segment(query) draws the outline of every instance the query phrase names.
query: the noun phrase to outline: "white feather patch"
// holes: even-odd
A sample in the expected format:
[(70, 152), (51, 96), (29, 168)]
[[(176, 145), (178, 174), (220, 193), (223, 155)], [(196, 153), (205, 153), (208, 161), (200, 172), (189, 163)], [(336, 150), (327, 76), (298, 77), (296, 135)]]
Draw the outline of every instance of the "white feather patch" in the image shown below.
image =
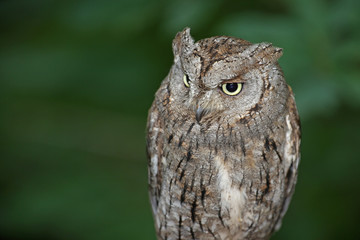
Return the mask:
[(151, 169), (154, 176), (156, 176), (158, 172), (158, 158), (157, 154), (154, 154), (151, 159)]
[(231, 226), (239, 226), (242, 220), (241, 211), (242, 211), (247, 197), (244, 188), (232, 187), (232, 181), (229, 175), (229, 173), (223, 161), (219, 157), (215, 157), (215, 165), (218, 170), (217, 183), (220, 191), (221, 197), (221, 206), (225, 209), (227, 209), (230, 215), (230, 219), (228, 224)]
[(287, 130), (286, 133), (286, 142), (284, 152), (285, 166), (285, 170), (287, 171), (291, 165), (292, 163), (296, 163), (296, 157), (297, 159), (296, 151), (294, 151), (295, 145), (296, 143), (292, 141), (292, 135), (293, 131), (292, 126), (290, 121), (290, 117), (288, 114), (286, 117)]

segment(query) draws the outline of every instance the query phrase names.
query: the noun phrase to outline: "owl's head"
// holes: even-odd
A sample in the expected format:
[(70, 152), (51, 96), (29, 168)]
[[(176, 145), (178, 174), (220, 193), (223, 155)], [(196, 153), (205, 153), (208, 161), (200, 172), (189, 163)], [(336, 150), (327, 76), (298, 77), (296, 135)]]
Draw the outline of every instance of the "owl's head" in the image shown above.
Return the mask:
[(177, 34), (173, 42), (174, 64), (169, 76), (169, 86), (172, 93), (172, 101), (177, 103), (183, 114), (192, 114), (200, 122), (206, 118), (210, 118), (220, 113), (227, 116), (234, 117), (234, 115), (241, 117), (246, 115), (253, 111), (259, 111), (262, 107), (267, 106), (268, 110), (272, 107), (276, 108), (276, 105), (271, 106), (270, 95), (279, 97), (279, 101), (286, 96), (281, 95), (286, 86), (281, 70), (277, 63), (278, 58), (282, 55), (282, 48), (273, 47), (271, 43), (265, 43), (253, 44), (247, 41), (231, 37), (219, 36), (205, 39), (195, 42), (190, 34), (190, 29), (187, 28)]

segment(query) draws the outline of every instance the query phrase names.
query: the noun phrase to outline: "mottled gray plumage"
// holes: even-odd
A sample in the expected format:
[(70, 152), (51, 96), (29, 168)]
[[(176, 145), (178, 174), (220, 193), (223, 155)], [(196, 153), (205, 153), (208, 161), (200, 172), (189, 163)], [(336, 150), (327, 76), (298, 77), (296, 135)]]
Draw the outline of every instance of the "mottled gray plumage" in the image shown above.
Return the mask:
[[(280, 227), (282, 219), (286, 211), (296, 183), (300, 153), (300, 123), (292, 91), (286, 83), (277, 61), (282, 54), (282, 49), (274, 47), (268, 43), (253, 44), (245, 40), (223, 36), (214, 37), (194, 42), (188, 28), (177, 34), (173, 42), (174, 64), (158, 90), (149, 113), (147, 129), (147, 149), (149, 161), (149, 191), (158, 239), (268, 239), (274, 231)], [(234, 96), (228, 94), (237, 93), (233, 90), (242, 90)]]

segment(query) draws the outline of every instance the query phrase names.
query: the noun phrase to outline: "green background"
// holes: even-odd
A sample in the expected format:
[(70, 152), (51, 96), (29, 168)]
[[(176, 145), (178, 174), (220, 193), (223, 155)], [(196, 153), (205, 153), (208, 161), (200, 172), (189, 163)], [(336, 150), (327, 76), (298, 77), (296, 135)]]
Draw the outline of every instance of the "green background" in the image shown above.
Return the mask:
[(280, 61), (287, 80), (294, 90), (302, 122), (302, 158), (296, 192), (280, 231), (272, 239), (358, 239), (360, 231), (360, 0), (290, 0), (235, 1), (195, 0), (157, 1), (139, 0), (117, 1), (84, 0), (80, 1), (28, 0), (4, 1), (0, 2), (0, 127), (1, 140), (0, 183), (0, 239), (155, 239), (147, 191), (147, 160), (145, 154), (145, 129), (147, 113), (156, 90), (172, 64), (171, 42), (176, 33), (189, 25), (196, 40), (215, 35), (231, 35), (255, 42), (267, 41), (285, 49)]

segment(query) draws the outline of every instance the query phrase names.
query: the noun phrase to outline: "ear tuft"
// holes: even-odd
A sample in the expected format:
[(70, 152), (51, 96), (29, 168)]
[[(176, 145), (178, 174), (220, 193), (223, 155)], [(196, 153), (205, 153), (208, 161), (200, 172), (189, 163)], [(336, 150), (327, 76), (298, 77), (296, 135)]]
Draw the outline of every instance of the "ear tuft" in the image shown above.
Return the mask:
[(186, 55), (190, 53), (193, 49), (194, 43), (194, 39), (191, 37), (190, 32), (190, 28), (186, 27), (183, 31), (179, 32), (178, 32), (173, 41), (172, 46), (175, 59), (179, 58), (180, 55), (184, 54)]
[(281, 48), (275, 47), (270, 43), (261, 43), (257, 44), (253, 44), (252, 49), (253, 47), (253, 54), (252, 54), (258, 62), (263, 64), (266, 63), (274, 63), (281, 57), (283, 53), (283, 49)]

